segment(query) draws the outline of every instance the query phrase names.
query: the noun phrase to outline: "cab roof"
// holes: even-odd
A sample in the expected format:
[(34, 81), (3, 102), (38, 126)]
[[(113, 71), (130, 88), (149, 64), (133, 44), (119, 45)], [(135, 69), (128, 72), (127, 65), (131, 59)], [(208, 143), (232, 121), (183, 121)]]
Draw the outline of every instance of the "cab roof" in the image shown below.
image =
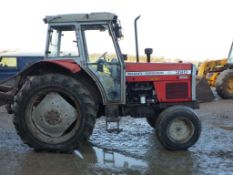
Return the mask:
[(44, 18), (44, 22), (47, 23), (58, 23), (79, 22), (83, 22), (100, 21), (109, 21), (116, 20), (118, 16), (112, 13), (104, 12), (99, 12), (101, 13), (97, 13), (81, 14), (66, 14), (51, 16), (47, 16)]

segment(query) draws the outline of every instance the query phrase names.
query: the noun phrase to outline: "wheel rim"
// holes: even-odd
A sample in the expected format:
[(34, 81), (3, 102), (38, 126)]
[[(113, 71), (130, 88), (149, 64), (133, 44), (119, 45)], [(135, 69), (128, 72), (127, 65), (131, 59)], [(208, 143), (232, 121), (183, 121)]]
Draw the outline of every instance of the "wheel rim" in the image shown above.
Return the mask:
[(233, 92), (233, 78), (230, 78), (228, 81), (227, 91), (232, 94)]
[(194, 133), (194, 126), (192, 122), (188, 119), (183, 117), (177, 117), (176, 119), (172, 120), (169, 124), (167, 131), (168, 136), (171, 141), (178, 143), (185, 143), (189, 141), (192, 137)]
[[(30, 99), (29, 104), (26, 109), (26, 122), (30, 131), (34, 137), (43, 142), (50, 144), (56, 144), (63, 143), (71, 139), (78, 131), (80, 127), (81, 117), (80, 105), (73, 95), (71, 93), (64, 90), (56, 87), (56, 91), (54, 88), (46, 88), (46, 90), (42, 90), (40, 91)], [(67, 110), (62, 110), (65, 108)]]

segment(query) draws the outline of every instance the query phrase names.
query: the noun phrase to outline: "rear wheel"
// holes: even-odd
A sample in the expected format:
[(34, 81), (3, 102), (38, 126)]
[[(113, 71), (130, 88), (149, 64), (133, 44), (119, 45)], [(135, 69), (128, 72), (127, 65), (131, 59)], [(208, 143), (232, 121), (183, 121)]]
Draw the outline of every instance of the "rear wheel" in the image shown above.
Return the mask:
[(13, 110), (14, 110), (14, 124), (19, 135), (26, 144), (38, 150), (65, 152), (69, 152), (76, 148), (80, 144), (87, 141), (93, 130), (95, 122), (96, 110), (94, 103), (89, 93), (83, 85), (73, 78), (59, 74), (46, 74), (48, 75), (36, 76), (31, 79), (32, 80), (26, 82), (22, 88), (17, 94)]
[(227, 69), (220, 73), (220, 74), (217, 79), (216, 86), (216, 90), (219, 96), (225, 99), (229, 99), (233, 98), (233, 70), (231, 69)]
[(171, 150), (184, 150), (190, 147), (195, 144), (199, 137), (201, 132), (201, 124), (197, 116), (192, 109), (187, 107), (181, 106), (173, 106), (163, 111), (159, 116), (156, 126), (157, 135), (158, 139), (160, 142), (166, 149)]

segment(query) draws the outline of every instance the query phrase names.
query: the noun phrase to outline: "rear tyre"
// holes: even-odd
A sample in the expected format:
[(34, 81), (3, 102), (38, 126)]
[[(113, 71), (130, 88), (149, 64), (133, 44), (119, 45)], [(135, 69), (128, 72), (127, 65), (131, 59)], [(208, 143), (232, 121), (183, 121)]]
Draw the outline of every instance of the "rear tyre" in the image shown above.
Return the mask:
[(31, 80), (26, 82), (18, 93), (16, 97), (13, 110), (14, 114), (14, 124), (18, 134), (25, 143), (36, 150), (63, 152), (70, 152), (76, 148), (82, 143), (88, 140), (93, 130), (95, 122), (96, 110), (94, 103), (89, 93), (83, 85), (73, 78), (59, 74), (46, 74), (48, 75), (35, 76)]
[(159, 116), (156, 126), (157, 135), (158, 139), (160, 142), (166, 149), (171, 150), (185, 150), (190, 147), (196, 143), (200, 135), (201, 131), (201, 125), (200, 121), (195, 113), (191, 108), (183, 106), (173, 106), (163, 111)]
[(218, 94), (221, 98), (228, 99), (232, 99), (233, 97), (233, 70), (231, 69), (227, 69), (220, 73), (220, 74), (217, 79), (216, 84), (216, 90)]

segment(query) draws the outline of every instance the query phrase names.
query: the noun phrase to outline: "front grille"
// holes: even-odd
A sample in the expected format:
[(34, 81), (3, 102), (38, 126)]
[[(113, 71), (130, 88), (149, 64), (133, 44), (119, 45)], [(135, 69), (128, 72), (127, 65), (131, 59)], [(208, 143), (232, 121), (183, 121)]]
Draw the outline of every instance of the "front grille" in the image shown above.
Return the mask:
[(166, 98), (168, 99), (172, 99), (187, 98), (188, 96), (188, 83), (167, 83), (166, 86)]

